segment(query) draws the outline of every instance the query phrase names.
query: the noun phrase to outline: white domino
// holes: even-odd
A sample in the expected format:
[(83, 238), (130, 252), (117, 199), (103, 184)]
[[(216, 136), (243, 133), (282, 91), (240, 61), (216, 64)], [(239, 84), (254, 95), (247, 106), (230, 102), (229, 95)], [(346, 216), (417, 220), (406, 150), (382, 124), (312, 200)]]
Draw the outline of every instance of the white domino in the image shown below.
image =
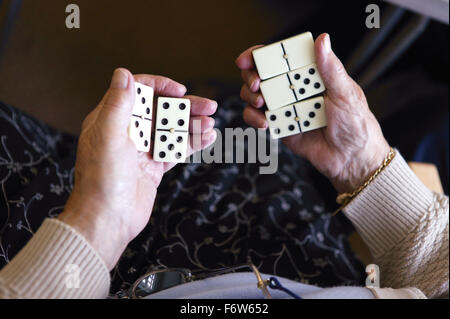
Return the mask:
[(268, 121), (270, 133), (273, 139), (277, 139), (296, 134), (301, 133), (301, 129), (298, 116), (295, 109), (293, 104), (271, 111), (266, 111), (266, 117)]
[(282, 107), (276, 110), (266, 111), (266, 117), (268, 121), (270, 133), (273, 139), (277, 139), (305, 132), (321, 128), (327, 126), (327, 122), (324, 101), (322, 96)]
[(300, 125), (302, 133), (328, 126), (327, 125), (327, 120), (325, 106), (323, 97), (317, 97), (296, 104), (296, 110), (297, 114), (300, 119)]
[(153, 104), (154, 92), (153, 88), (136, 82), (135, 85), (136, 92), (134, 105), (132, 110), (132, 114), (128, 131), (129, 136), (135, 144), (138, 151), (145, 152), (149, 152), (151, 139), (152, 117)]
[(311, 32), (307, 32), (260, 48), (254, 50), (252, 53), (257, 70), (261, 80), (265, 80), (310, 64), (315, 63), (314, 42)]
[(315, 64), (311, 64), (302, 68), (297, 69), (286, 74), (281, 75), (266, 81), (261, 82), (260, 86), (261, 92), (265, 100), (266, 105), (269, 110), (273, 110), (280, 107), (299, 101), (306, 99), (312, 96), (316, 95), (325, 91), (325, 87)]
[(180, 163), (185, 161), (187, 152), (188, 142), (188, 134), (190, 114), (190, 108), (191, 104), (189, 99), (173, 98), (159, 97), (157, 105), (156, 126), (153, 157), (155, 161), (163, 162)]
[(166, 131), (155, 131), (155, 143), (154, 160), (161, 162), (180, 163), (185, 161), (187, 148), (188, 134), (187, 132), (178, 132), (176, 131), (173, 133)]
[(150, 120), (139, 117), (133, 115), (128, 131), (131, 139), (135, 144), (138, 151), (145, 152), (149, 152), (150, 148), (151, 136), (152, 123)]

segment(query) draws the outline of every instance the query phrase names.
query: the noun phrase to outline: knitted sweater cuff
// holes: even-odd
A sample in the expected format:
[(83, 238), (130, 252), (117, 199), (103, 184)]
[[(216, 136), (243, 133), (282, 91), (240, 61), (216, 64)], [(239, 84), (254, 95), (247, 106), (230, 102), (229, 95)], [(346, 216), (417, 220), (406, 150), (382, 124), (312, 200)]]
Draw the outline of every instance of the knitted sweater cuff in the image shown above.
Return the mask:
[(18, 254), (0, 273), (0, 297), (9, 298), (105, 298), (109, 292), (110, 277), (106, 266), (101, 258), (86, 240), (71, 227), (56, 219), (46, 219), (36, 233), (28, 243)]
[(405, 235), (416, 227), (420, 219), (432, 206), (434, 195), (430, 190), (426, 188), (409, 167), (401, 155), (397, 152), (396, 156), (386, 168), (357, 196), (345, 207), (344, 213), (352, 222), (356, 229), (370, 249), (375, 258), (379, 257), (403, 239)]

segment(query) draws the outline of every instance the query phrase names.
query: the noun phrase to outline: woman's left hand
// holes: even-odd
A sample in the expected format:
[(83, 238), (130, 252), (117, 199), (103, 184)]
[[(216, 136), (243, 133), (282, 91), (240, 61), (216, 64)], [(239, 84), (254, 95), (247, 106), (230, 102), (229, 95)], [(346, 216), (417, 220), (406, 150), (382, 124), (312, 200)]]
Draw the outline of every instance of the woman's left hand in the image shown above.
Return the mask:
[[(309, 160), (323, 175), (327, 176), (338, 192), (352, 192), (372, 175), (383, 162), (390, 150), (389, 145), (384, 137), (379, 123), (369, 108), (364, 92), (359, 86), (347, 73), (343, 65), (332, 50), (329, 34), (322, 34), (316, 40), (314, 45), (317, 66), (327, 90), (324, 95), (328, 127), (282, 138), (283, 142), (296, 154)], [(243, 81), (241, 96), (248, 104), (243, 113), (244, 120), (250, 125), (259, 128), (267, 128), (268, 124), (262, 108), (265, 102), (260, 90), (261, 80), (258, 75), (252, 56), (252, 51), (261, 46), (255, 46), (245, 51), (238, 57), (236, 64), (241, 70)]]

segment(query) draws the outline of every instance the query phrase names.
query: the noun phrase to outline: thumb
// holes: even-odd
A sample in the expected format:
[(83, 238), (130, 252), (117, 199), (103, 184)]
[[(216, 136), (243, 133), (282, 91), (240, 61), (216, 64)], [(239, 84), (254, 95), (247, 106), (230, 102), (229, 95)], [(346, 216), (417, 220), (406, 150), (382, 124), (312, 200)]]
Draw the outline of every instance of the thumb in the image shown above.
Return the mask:
[(134, 101), (134, 80), (132, 75), (128, 70), (121, 68), (115, 70), (111, 82), (110, 87), (101, 103), (101, 108), (98, 117), (98, 119), (107, 130), (111, 129), (115, 131), (120, 132), (127, 129), (130, 121), (130, 118)]
[(340, 98), (350, 95), (356, 86), (356, 84), (347, 73), (342, 63), (332, 50), (331, 45), (330, 36), (326, 33), (320, 35), (316, 40), (315, 45), (316, 63), (323, 80), (324, 84), (327, 89), (327, 95), (331, 98)]

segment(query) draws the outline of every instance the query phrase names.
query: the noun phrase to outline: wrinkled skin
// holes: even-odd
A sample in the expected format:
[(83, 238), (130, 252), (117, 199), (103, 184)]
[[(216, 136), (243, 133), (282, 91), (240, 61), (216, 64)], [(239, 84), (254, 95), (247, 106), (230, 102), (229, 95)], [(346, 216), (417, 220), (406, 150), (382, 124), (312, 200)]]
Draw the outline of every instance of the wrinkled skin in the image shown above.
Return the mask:
[[(341, 62), (332, 51), (329, 34), (322, 34), (315, 41), (316, 64), (327, 89), (324, 97), (328, 127), (284, 138), (283, 142), (296, 154), (307, 159), (323, 174), (328, 177), (338, 192), (351, 192), (362, 183), (380, 166), (390, 149), (388, 144), (384, 137), (378, 122), (370, 110), (364, 93), (360, 87), (350, 78)], [(261, 46), (254, 46), (243, 52), (236, 60), (236, 64), (239, 68), (244, 82), (241, 91), (241, 98), (248, 103), (243, 114), (244, 119), (249, 125), (259, 128), (267, 128), (268, 124), (261, 108), (264, 106), (264, 99), (259, 90), (260, 80), (252, 58), (251, 52)]]
[[(75, 170), (75, 182), (73, 191), (59, 219), (74, 228), (90, 242), (105, 262), (108, 268), (112, 269), (129, 242), (139, 234), (148, 222), (151, 214), (158, 187), (165, 172), (172, 168), (173, 164), (155, 162), (149, 153), (138, 152), (134, 144), (128, 136), (127, 130), (134, 101), (134, 80), (153, 87), (156, 95), (178, 97), (183, 97), (186, 91), (185, 86), (162, 76), (142, 75), (133, 76), (130, 72), (124, 69), (117, 69), (114, 74), (110, 88), (100, 103), (84, 120), (78, 146)], [(202, 137), (201, 149), (214, 142), (217, 133), (213, 130), (214, 120), (208, 116), (216, 112), (217, 102), (194, 96), (187, 96), (191, 101), (191, 121), (196, 120), (201, 122)], [(198, 150), (193, 150), (190, 142), (188, 154)]]

